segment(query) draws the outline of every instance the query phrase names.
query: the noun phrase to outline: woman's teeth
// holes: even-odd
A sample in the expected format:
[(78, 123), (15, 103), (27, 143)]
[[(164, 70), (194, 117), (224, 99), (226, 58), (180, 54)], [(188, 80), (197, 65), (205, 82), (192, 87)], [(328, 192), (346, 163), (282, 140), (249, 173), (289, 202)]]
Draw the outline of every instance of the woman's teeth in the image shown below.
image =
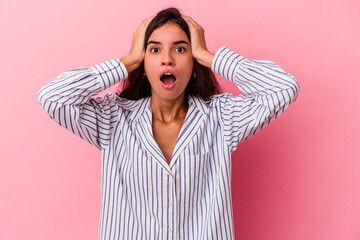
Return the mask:
[(161, 78), (160, 78), (163, 83), (167, 85), (169, 85), (173, 84), (176, 80), (176, 78), (170, 73), (164, 73)]

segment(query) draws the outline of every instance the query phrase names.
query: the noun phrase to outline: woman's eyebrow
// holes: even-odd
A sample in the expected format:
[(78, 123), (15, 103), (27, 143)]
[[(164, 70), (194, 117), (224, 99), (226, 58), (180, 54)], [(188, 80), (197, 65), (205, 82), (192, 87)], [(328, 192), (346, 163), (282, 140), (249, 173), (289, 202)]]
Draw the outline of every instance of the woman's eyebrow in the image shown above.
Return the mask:
[[(185, 44), (189, 45), (190, 44), (186, 41), (184, 40), (181, 40), (173, 42), (174, 45), (179, 44)], [(161, 42), (155, 41), (149, 41), (147, 44), (147, 45), (152, 44), (161, 44)]]
[(160, 44), (160, 42), (156, 41), (150, 41), (146, 44), (150, 45), (148, 44)]
[(174, 45), (179, 44), (185, 44), (189, 45), (189, 43), (183, 40), (179, 40), (181, 41), (177, 41), (173, 43)]

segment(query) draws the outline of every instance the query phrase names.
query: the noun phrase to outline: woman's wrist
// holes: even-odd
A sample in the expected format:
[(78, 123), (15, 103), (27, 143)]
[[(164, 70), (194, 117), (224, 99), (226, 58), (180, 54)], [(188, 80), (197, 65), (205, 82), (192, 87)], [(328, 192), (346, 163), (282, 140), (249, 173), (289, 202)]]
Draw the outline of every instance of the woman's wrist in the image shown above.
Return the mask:
[(135, 58), (130, 55), (123, 56), (125, 57), (120, 58), (120, 60), (124, 65), (126, 68), (128, 73), (132, 72), (133, 71), (141, 65), (141, 60), (140, 62), (139, 58)]
[(206, 67), (211, 68), (212, 64), (215, 54), (212, 53), (208, 51), (204, 51), (203, 53), (199, 54), (199, 56), (198, 57), (194, 57), (197, 61), (200, 64)]

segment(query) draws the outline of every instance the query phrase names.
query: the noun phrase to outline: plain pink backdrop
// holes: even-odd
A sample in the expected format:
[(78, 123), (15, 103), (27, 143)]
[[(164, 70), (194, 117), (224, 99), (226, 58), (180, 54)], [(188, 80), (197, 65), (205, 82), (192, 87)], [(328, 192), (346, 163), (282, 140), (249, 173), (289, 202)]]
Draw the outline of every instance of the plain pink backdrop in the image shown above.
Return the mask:
[[(301, 86), (299, 99), (273, 123), (239, 146), (233, 157), (233, 194), (234, 218), (236, 239), (255, 240), (360, 240), (360, 149), (359, 139), (360, 35), (360, 4), (358, 0), (272, 0), (176, 1), (155, 0), (151, 1), (79, 0), (34, 0), (30, 1), (0, 0), (0, 75), (2, 91), (0, 105), (0, 147), (0, 240), (40, 239), (97, 239), (100, 204), (100, 151), (60, 127), (49, 118), (37, 103), (37, 93), (40, 87), (65, 70), (88, 66), (128, 53), (131, 43), (132, 34), (143, 19), (169, 6), (176, 6), (199, 22), (205, 28), (208, 47), (214, 53), (222, 44), (250, 59), (265, 59), (274, 61), (296, 77)], [(232, 85), (220, 79), (224, 89), (236, 93), (240, 92)]]

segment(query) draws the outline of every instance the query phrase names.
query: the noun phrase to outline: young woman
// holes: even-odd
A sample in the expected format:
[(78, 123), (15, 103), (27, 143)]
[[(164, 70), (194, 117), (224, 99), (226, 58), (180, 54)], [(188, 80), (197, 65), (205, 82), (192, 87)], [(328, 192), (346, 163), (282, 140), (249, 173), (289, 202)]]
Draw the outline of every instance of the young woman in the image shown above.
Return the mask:
[[(116, 58), (91, 67), (64, 72), (39, 91), (39, 101), (47, 113), (61, 125), (102, 150), (101, 205), (101, 212), (98, 239), (234, 239), (231, 194), (231, 154), (240, 142), (248, 138), (268, 124), (287, 108), (297, 98), (299, 86), (294, 78), (273, 62), (249, 60), (223, 46), (214, 54), (207, 50), (202, 27), (188, 16), (181, 15), (177, 9), (171, 8), (162, 11), (142, 23), (134, 34), (130, 53), (120, 59)], [(219, 94), (219, 88), (212, 70), (236, 84), (243, 93), (237, 96), (227, 93)], [(103, 90), (123, 80), (124, 89), (119, 93), (111, 93), (102, 98), (91, 98)]]

